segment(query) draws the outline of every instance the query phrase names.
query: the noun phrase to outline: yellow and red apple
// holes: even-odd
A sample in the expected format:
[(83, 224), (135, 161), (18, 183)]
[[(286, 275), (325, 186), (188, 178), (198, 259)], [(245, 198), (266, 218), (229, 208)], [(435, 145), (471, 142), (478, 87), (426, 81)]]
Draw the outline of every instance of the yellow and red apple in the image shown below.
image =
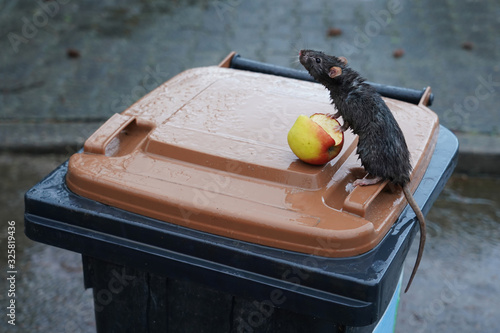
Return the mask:
[(294, 154), (301, 160), (307, 163), (317, 165), (322, 165), (327, 163), (339, 154), (343, 146), (344, 139), (344, 135), (340, 128), (339, 122), (330, 114), (326, 114), (316, 113), (309, 117), (302, 115), (299, 116), (290, 130), (287, 137), (288, 143)]

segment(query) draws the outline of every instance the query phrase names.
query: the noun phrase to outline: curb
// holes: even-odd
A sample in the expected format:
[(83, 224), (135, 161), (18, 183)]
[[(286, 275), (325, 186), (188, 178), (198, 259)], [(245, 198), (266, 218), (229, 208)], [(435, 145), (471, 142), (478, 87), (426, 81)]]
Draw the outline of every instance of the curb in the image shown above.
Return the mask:
[(454, 172), (476, 176), (500, 176), (500, 136), (469, 133), (455, 133), (459, 142), (459, 152), (458, 163)]
[(86, 139), (102, 125), (106, 121), (105, 119), (100, 122), (95, 121), (91, 122), (77, 123), (62, 122), (56, 123), (28, 123), (0, 124), (0, 152), (38, 154), (72, 154), (82, 147)]
[[(81, 123), (30, 123), (0, 124), (0, 153), (50, 154), (64, 154), (71, 155), (82, 147), (86, 139), (107, 120)], [(459, 142), (459, 157), (455, 172), (475, 176), (500, 176), (500, 136), (469, 133), (455, 133)]]

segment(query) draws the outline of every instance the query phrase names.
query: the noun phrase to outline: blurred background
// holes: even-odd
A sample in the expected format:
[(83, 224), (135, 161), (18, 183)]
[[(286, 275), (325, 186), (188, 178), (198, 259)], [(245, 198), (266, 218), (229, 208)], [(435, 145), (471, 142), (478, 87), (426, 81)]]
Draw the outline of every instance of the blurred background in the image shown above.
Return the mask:
[[(411, 291), (401, 297), (396, 332), (454, 332), (461, 331), (500, 332), (496, 297), (500, 292), (500, 196), (499, 192), (500, 130), (500, 0), (431, 1), (427, 0), (354, 0), (350, 1), (310, 0), (306, 1), (182, 0), (73, 1), (69, 0), (0, 1), (0, 254), (2, 268), (7, 261), (7, 221), (15, 221), (18, 271), (16, 296), (18, 307), (15, 327), (8, 326), (4, 314), (0, 324), (0, 332), (95, 332), (91, 291), (83, 288), (81, 260), (78, 254), (30, 241), (23, 234), (23, 194), (84, 144), (85, 139), (113, 114), (121, 111), (166, 80), (188, 68), (216, 65), (232, 50), (243, 57), (272, 64), (301, 69), (296, 57), (301, 48), (311, 48), (347, 57), (351, 66), (372, 82), (418, 89), (431, 85), (435, 98), (432, 108), (440, 117), (440, 122), (456, 134), (460, 142), (459, 163), (455, 173), (428, 216), (429, 234), (424, 257)], [(7, 282), (3, 277), (0, 281), (0, 306), (7, 306)], [(405, 270), (410, 272), (417, 249), (414, 243)]]

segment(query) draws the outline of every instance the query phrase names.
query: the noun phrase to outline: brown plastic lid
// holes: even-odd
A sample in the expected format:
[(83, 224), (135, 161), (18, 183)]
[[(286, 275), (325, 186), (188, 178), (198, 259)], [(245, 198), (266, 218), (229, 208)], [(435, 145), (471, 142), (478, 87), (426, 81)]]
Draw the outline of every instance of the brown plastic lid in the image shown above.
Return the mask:
[[(392, 192), (385, 189), (383, 184), (352, 189), (352, 181), (365, 175), (355, 152), (357, 140), (351, 133), (346, 133), (344, 147), (339, 156), (325, 166), (312, 166), (299, 161), (287, 146), (287, 134), (299, 114), (330, 113), (334, 110), (326, 90), (320, 84), (214, 66), (185, 71), (160, 86), (122, 113), (114, 115), (86, 141), (83, 153), (74, 154), (70, 159), (66, 185), (75, 193), (106, 204), (178, 225), (236, 239), (278, 248), (330, 257), (353, 256), (370, 250), (383, 238), (406, 204), (402, 191)], [(438, 117), (421, 102), (418, 106), (386, 98), (387, 105), (394, 113), (406, 136), (414, 168), (411, 186), (414, 190), (420, 181), (432, 155), (438, 131)]]

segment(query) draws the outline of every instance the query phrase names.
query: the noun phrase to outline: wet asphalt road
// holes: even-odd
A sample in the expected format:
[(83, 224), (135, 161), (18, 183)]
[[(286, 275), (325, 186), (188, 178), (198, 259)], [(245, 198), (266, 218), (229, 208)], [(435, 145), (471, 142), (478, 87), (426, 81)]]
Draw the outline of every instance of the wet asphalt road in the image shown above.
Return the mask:
[[(432, 109), (440, 116), (440, 122), (455, 132), (461, 141), (461, 171), (498, 173), (500, 158), (500, 114), (498, 110), (500, 94), (500, 7), (497, 0), (437, 1), (338, 1), (326, 0), (296, 1), (188, 0), (162, 1), (153, 0), (103, 1), (12, 1), (0, 0), (0, 136), (0, 152), (9, 151), (16, 154), (0, 153), (0, 265), (6, 276), (8, 221), (15, 221), (16, 255), (16, 327), (8, 326), (6, 314), (0, 315), (0, 332), (95, 332), (91, 290), (83, 290), (81, 258), (77, 254), (30, 241), (23, 233), (23, 194), (63, 161), (101, 124), (113, 114), (121, 111), (159, 84), (185, 69), (216, 64), (233, 49), (247, 58), (288, 67), (299, 67), (296, 61), (297, 50), (304, 47), (317, 48), (347, 56), (351, 65), (371, 81), (417, 89), (431, 85), (436, 96)], [(500, 260), (500, 178), (466, 178), (454, 176), (428, 215), (428, 239), (423, 260), (410, 292), (401, 298), (396, 332), (500, 332), (498, 303)], [(9, 283), (3, 277), (0, 281), (0, 308), (6, 310)], [(413, 265), (417, 247), (415, 242), (405, 267), (406, 278)], [(64, 155), (24, 155), (19, 152), (56, 152)], [(341, 35), (328, 35), (329, 28), (340, 28)], [(393, 57), (395, 50), (403, 50), (403, 57)]]
[[(500, 328), (496, 295), (500, 295), (500, 194), (497, 189), (500, 185), (500, 179), (490, 178), (471, 178), (454, 175), (428, 215), (428, 241), (420, 269), (409, 293), (401, 296), (396, 332), (499, 332)], [(22, 155), (2, 154), (0, 158), (0, 173), (2, 177), (0, 192), (1, 205), (0, 215), (3, 220), (1, 224), (0, 253), (1, 267), (6, 267), (6, 251), (7, 221), (16, 221), (16, 267), (18, 272), (16, 282), (16, 327), (9, 325), (4, 314), (0, 323), (0, 332), (95, 332), (95, 325), (91, 290), (84, 290), (80, 255), (60, 249), (31, 241), (23, 234), (23, 194), (69, 156), (58, 155)], [(8, 301), (7, 292), (9, 285), (3, 278), (0, 282), (0, 304), (4, 309)], [(415, 241), (404, 267), (406, 278), (411, 270), (417, 249)]]

